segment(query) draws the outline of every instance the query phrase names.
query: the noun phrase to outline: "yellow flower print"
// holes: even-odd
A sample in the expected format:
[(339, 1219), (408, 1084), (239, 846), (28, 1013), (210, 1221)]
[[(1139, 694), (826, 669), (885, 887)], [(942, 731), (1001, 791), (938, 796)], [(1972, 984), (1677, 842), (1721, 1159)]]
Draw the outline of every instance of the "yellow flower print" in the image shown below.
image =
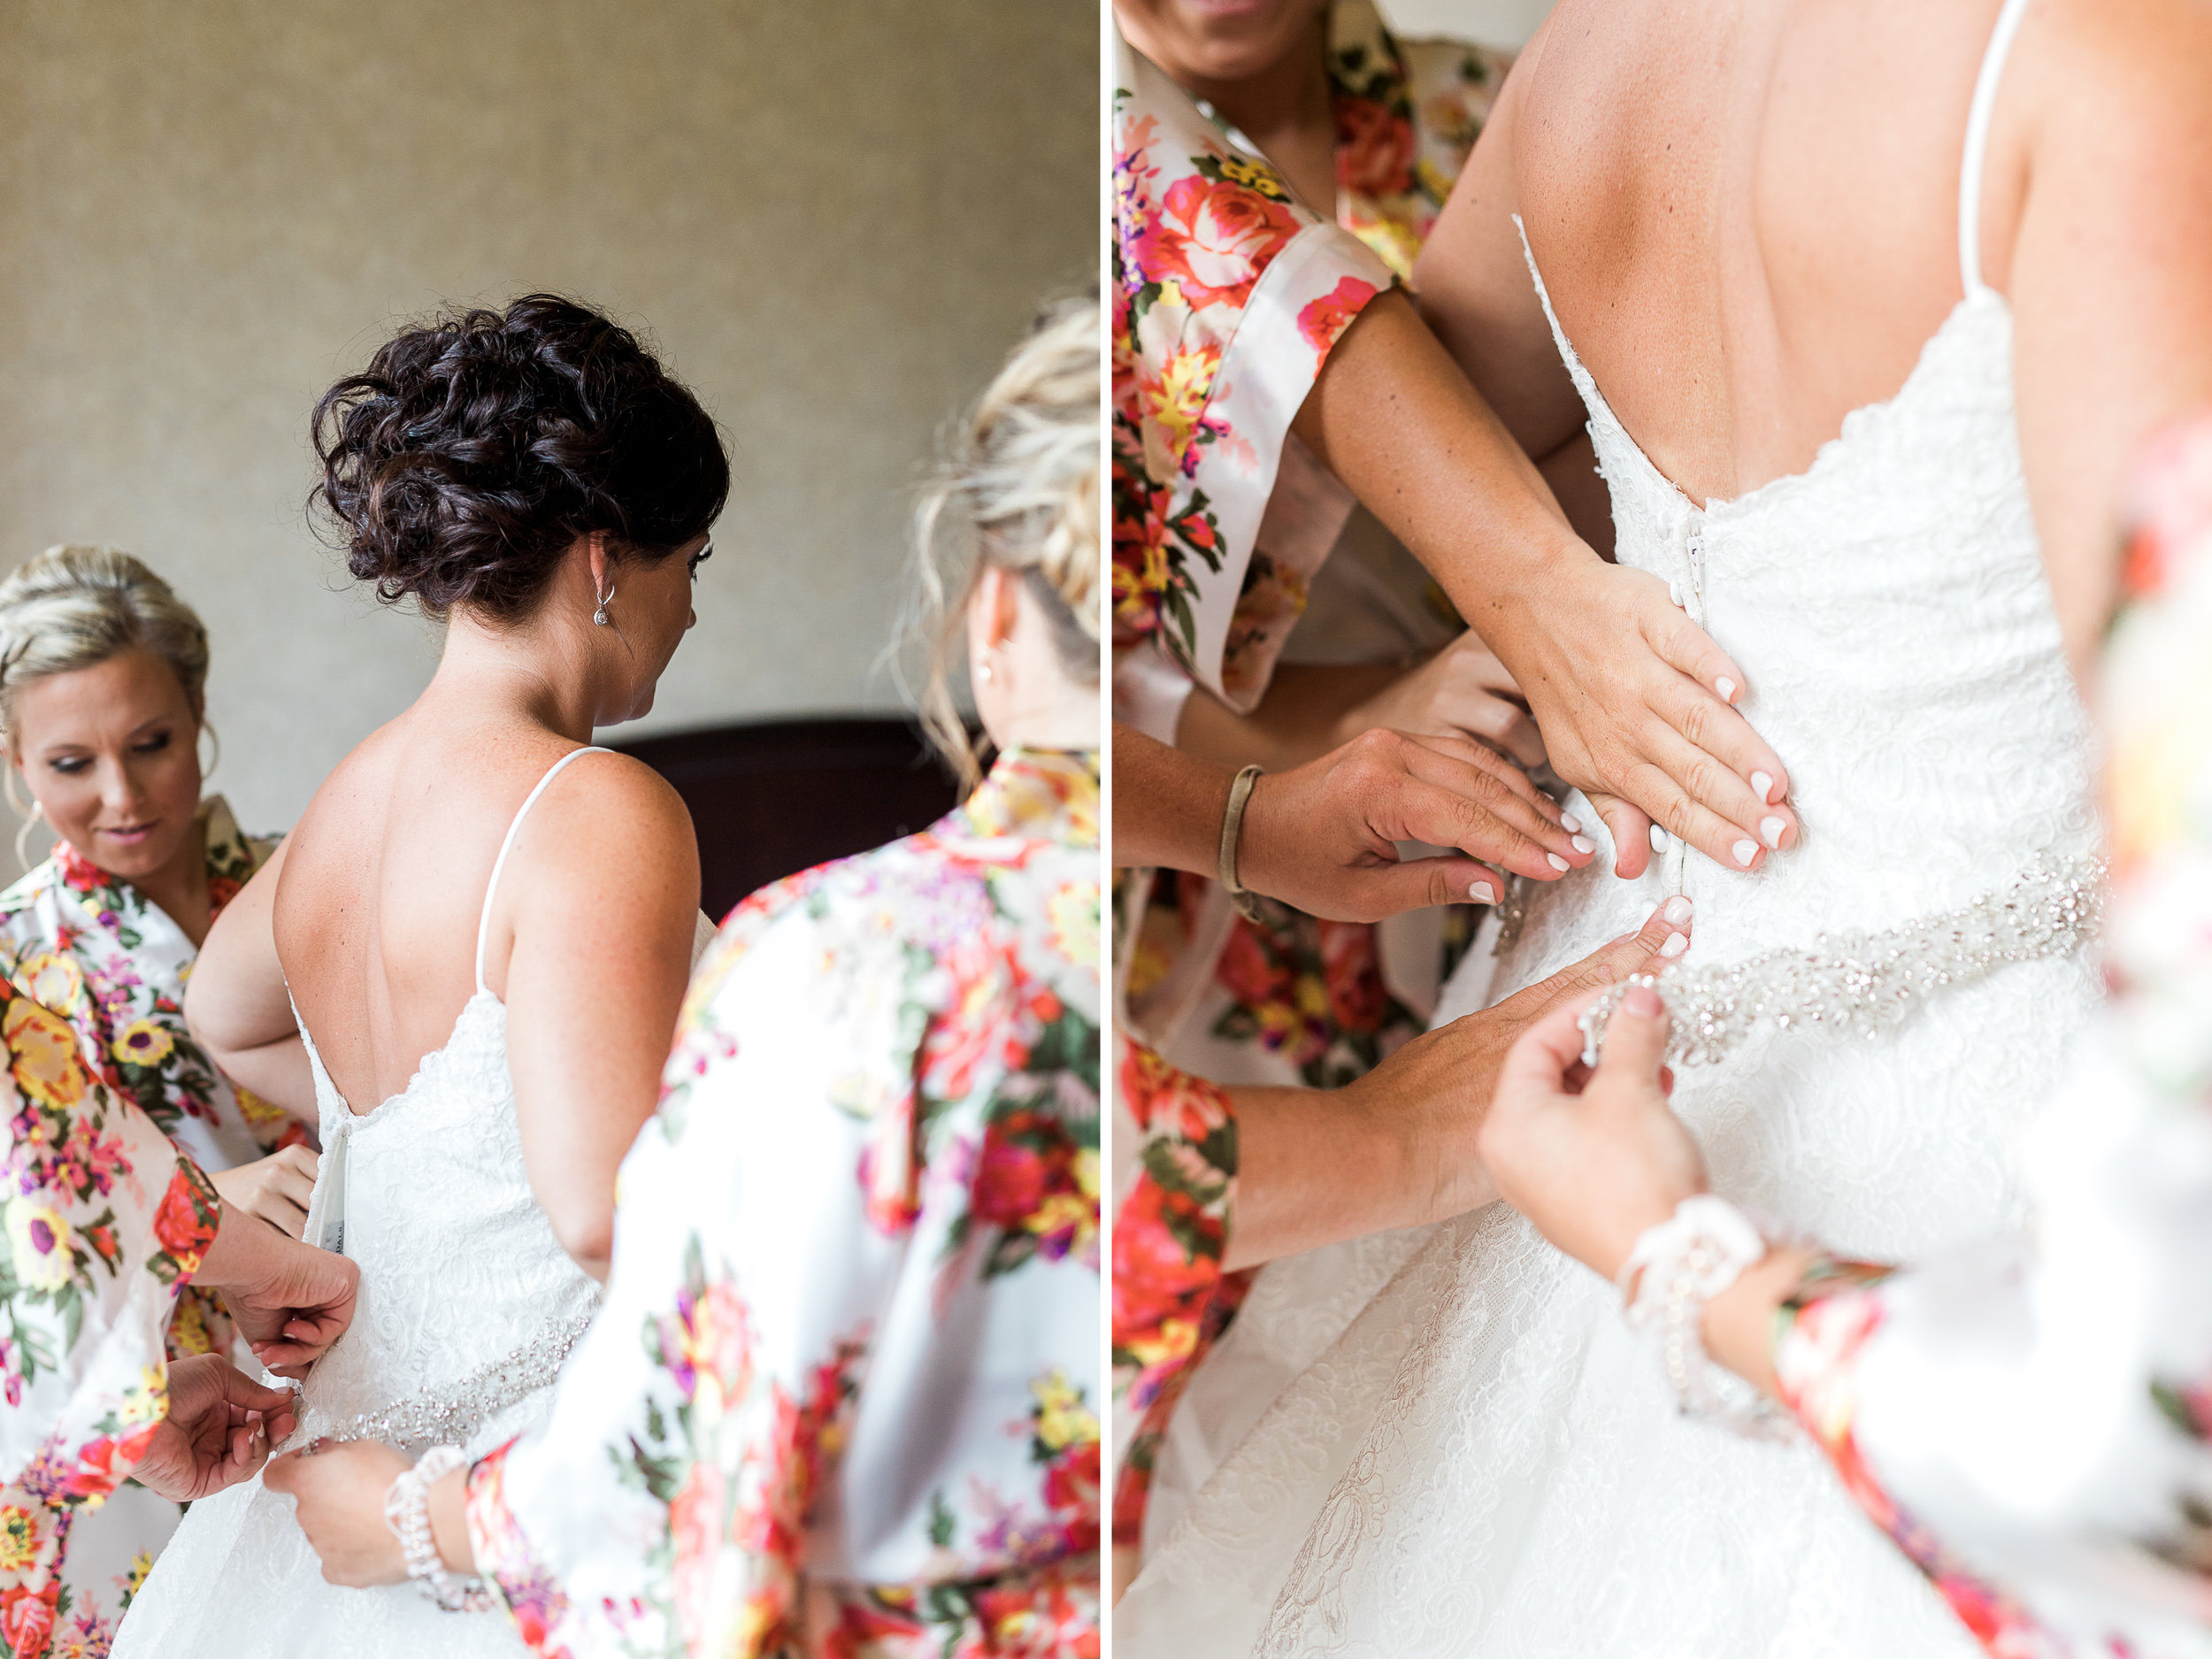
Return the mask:
[(1057, 1453), (1074, 1444), (1094, 1444), (1101, 1438), (1098, 1417), (1085, 1406), (1082, 1392), (1071, 1384), (1064, 1370), (1056, 1368), (1031, 1383), (1032, 1394), (1037, 1403), (1033, 1414), (1035, 1437), (1048, 1451)]
[(0, 1509), (0, 1574), (17, 1574), (27, 1571), (36, 1560), (40, 1538), (37, 1521), (28, 1509), (20, 1506), (10, 1505)]
[(1254, 190), (1274, 200), (1288, 200), (1287, 196), (1279, 180), (1263, 163), (1230, 155), (1222, 158), (1218, 165), (1223, 180)]
[(1095, 882), (1069, 882), (1060, 887), (1048, 900), (1048, 915), (1053, 949), (1069, 962), (1081, 967), (1096, 968), (1099, 963), (1100, 910), (1100, 888)]
[(1071, 1166), (1079, 1192), (1087, 1199), (1095, 1201), (1100, 1194), (1100, 1158), (1096, 1150), (1086, 1147), (1077, 1152)]
[(66, 1021), (26, 996), (10, 1000), (4, 1016), (0, 1016), (0, 1036), (11, 1049), (14, 1079), (20, 1089), (48, 1107), (65, 1109), (80, 1102), (89, 1082), (80, 1056), (75, 1033)]
[(134, 1555), (127, 1576), (123, 1578), (121, 1586), (120, 1609), (127, 1609), (150, 1572), (153, 1563), (152, 1556), (142, 1550)]
[(58, 1210), (19, 1198), (8, 1206), (7, 1225), (16, 1279), (24, 1287), (35, 1290), (57, 1290), (71, 1282), (74, 1275), (72, 1229)]
[(175, 1045), (173, 1035), (166, 1027), (150, 1018), (141, 1018), (118, 1033), (111, 1045), (111, 1053), (118, 1062), (146, 1066), (157, 1065), (173, 1052)]
[(118, 1422), (126, 1426), (159, 1421), (166, 1411), (167, 1385), (165, 1368), (160, 1365), (150, 1365), (142, 1368), (138, 1379), (126, 1388), (115, 1409)]
[(18, 971), (18, 979), (30, 995), (52, 1011), (65, 1015), (73, 1012), (83, 990), (82, 972), (73, 958), (62, 953), (44, 952), (26, 960)]

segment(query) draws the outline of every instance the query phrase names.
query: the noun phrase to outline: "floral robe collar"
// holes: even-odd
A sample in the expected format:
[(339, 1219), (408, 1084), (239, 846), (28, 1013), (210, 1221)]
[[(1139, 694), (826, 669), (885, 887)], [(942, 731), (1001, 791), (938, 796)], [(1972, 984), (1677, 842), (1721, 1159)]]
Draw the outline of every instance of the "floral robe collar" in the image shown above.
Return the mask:
[[(134, 887), (97, 866), (65, 840), (51, 857), (0, 895), (0, 943), (13, 960), (12, 979), (42, 1004), (74, 1020), (109, 1065), (112, 1083), (134, 1101), (165, 1134), (205, 1167), (221, 1169), (258, 1157), (296, 1127), (287, 1113), (233, 1087), (193, 1040), (181, 1016), (182, 992), (198, 949), (177, 923)], [(218, 915), (273, 849), (275, 841), (243, 834), (220, 795), (209, 797), (200, 807), (212, 912)]]

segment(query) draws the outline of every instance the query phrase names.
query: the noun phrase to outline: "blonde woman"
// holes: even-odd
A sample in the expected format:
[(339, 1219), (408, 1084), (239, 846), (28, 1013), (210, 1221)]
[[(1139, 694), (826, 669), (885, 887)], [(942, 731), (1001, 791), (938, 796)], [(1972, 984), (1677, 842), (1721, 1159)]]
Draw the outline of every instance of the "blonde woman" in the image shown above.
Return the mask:
[[(243, 834), (219, 795), (202, 799), (201, 737), (209, 650), (202, 622), (146, 565), (113, 548), (63, 545), (24, 564), (0, 584), (0, 742), (31, 803), (24, 832), (42, 821), (56, 836), (52, 854), (0, 895), (0, 963), (34, 998), (72, 1020), (109, 1064), (112, 1085), (210, 1177), (227, 1203), (300, 1236), (318, 1161), (299, 1121), (230, 1079), (192, 1038), (181, 1014), (185, 981), (213, 918), (273, 850), (275, 841)], [(178, 1505), (134, 1485), (75, 1527), (68, 1578), (74, 1608), (111, 1622), (177, 1525)], [(179, 1295), (165, 1343), (170, 1359), (233, 1353), (233, 1323), (213, 1291), (188, 1284)]]
[[(432, 1481), (419, 1566), (489, 1578), (534, 1651), (769, 1655), (1098, 1654), (1098, 305), (1055, 307), (993, 382), (922, 518), (926, 550), (964, 546), (973, 569), (924, 575), (939, 604), (958, 594), (978, 711), (999, 756), (963, 807), (923, 833), (775, 884), (738, 907), (694, 980), (656, 1117), (624, 1164), (609, 1303), (567, 1368), (544, 1428)], [(394, 1485), (436, 1473), (382, 1445), (357, 1442), (271, 1465), (333, 1579), (347, 1584), (398, 1583), (414, 1570), (382, 1519)], [(938, 672), (931, 725), (958, 757), (968, 752)]]

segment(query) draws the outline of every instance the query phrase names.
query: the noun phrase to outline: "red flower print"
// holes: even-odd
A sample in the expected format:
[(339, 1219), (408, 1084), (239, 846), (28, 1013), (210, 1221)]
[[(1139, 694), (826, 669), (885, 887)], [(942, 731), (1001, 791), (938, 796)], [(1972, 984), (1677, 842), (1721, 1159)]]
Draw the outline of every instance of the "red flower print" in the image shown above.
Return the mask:
[(1232, 1112), (1226, 1094), (1216, 1085), (1174, 1068), (1147, 1046), (1133, 1043), (1126, 1046), (1121, 1073), (1123, 1097), (1141, 1129), (1202, 1143), (1230, 1121)]
[(215, 1240), (219, 1222), (201, 1187), (204, 1179), (188, 1162), (180, 1159), (178, 1172), (171, 1182), (153, 1220), (156, 1239), (187, 1274), (196, 1271), (201, 1256)]
[(0, 1594), (0, 1640), (6, 1640), (17, 1659), (36, 1659), (45, 1653), (52, 1631), (61, 1585), (58, 1575), (42, 1589), (34, 1590), (19, 1586)]
[(1192, 1320), (1197, 1305), (1220, 1278), (1220, 1258), (1225, 1247), (1226, 1229), (1222, 1217), (1207, 1212), (1188, 1194), (1168, 1190), (1156, 1181), (1141, 1181), (1118, 1211), (1113, 1235), (1113, 1339), (1116, 1348), (1135, 1348), (1157, 1340), (1156, 1333), (1170, 1319)]
[(1379, 197), (1401, 196), (1412, 188), (1415, 140), (1411, 122), (1387, 104), (1373, 99), (1340, 96), (1335, 100), (1337, 177), (1340, 188), (1354, 194)]
[(1375, 930), (1371, 926), (1320, 921), (1317, 926), (1331, 1015), (1341, 1031), (1371, 1032), (1381, 1029), (1389, 996), (1382, 979)]
[(231, 876), (210, 876), (209, 893), (211, 906), (211, 918), (220, 912), (237, 895), (242, 888), (242, 883)]
[(689, 1639), (703, 1636), (711, 1622), (713, 1578), (724, 1537), (728, 1493), (724, 1471), (712, 1458), (693, 1460), (684, 1485), (671, 1501), (667, 1516), (673, 1550), (672, 1594), (679, 1625)]
[(1302, 335), (1315, 351), (1317, 372), (1326, 360), (1336, 342), (1379, 290), (1373, 284), (1348, 275), (1340, 279), (1335, 288), (1327, 295), (1313, 300), (1302, 309), (1297, 323)]
[(1141, 241), (1144, 276), (1152, 280), (1175, 280), (1187, 304), (1195, 311), (1218, 303), (1241, 307), (1269, 264), (1302, 228), (1293, 209), (1247, 186), (1190, 174), (1171, 185), (1147, 227), (1151, 233)]

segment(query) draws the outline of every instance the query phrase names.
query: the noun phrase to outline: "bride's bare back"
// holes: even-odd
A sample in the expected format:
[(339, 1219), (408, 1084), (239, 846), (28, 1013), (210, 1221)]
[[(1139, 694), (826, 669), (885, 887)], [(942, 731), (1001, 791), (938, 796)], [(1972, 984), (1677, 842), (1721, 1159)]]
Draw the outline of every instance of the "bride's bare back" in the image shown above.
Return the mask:
[[(1851, 410), (1893, 396), (1962, 292), (1957, 228), (1962, 150), (1975, 80), (2000, 10), (1997, 0), (1563, 0), (1520, 61), (1416, 273), (1425, 312), (1532, 454), (1554, 449), (1584, 419), (1531, 285), (1511, 215), (1519, 213), (1566, 332), (1633, 439), (1694, 501), (1728, 499), (1807, 467)], [(2037, 0), (2028, 9), (1995, 100), (1978, 233), (1982, 274), (2014, 307), (2017, 414), (2032, 496), (2070, 644), (2093, 639), (2110, 593), (2116, 488), (2128, 449), (2155, 423), (2212, 400), (2212, 10), (2200, 0)]]

